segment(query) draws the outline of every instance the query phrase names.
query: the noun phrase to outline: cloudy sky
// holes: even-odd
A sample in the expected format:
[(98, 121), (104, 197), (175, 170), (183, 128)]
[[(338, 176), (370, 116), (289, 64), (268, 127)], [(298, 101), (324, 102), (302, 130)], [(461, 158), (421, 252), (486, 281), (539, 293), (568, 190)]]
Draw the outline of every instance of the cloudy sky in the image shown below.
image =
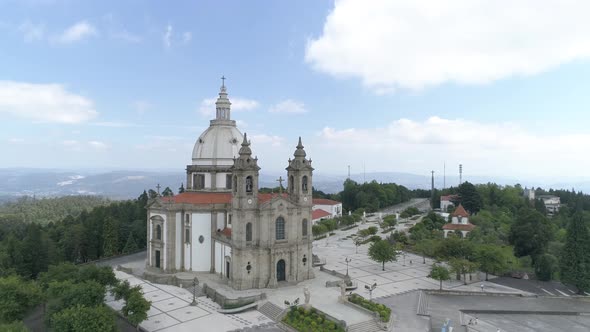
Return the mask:
[(213, 104), (224, 74), (240, 131), (248, 133), (263, 170), (275, 172), (284, 169), (300, 135), (317, 171), (326, 174), (345, 174), (349, 164), (353, 172), (390, 171), (429, 174), (429, 170), (441, 171), (445, 161), (448, 174), (462, 162), (466, 174), (534, 177), (585, 176), (590, 168), (590, 92), (590, 19), (590, 2), (581, 0), (500, 0), (396, 1), (392, 0), (222, 1), (148, 1), (0, 0), (0, 167), (103, 168), (161, 168), (182, 170), (189, 162), (193, 144), (213, 116)]

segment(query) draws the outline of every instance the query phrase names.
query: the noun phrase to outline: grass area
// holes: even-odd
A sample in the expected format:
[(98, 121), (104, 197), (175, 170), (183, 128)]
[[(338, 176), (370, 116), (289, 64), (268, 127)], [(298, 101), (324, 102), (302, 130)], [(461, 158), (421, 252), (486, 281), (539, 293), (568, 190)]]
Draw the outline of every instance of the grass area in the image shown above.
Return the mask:
[(388, 322), (390, 319), (391, 309), (382, 304), (379, 304), (372, 301), (368, 300), (361, 296), (356, 294), (351, 294), (348, 299), (350, 302), (360, 306), (368, 310), (378, 313), (380, 317), (383, 322)]
[(319, 312), (314, 308), (307, 310), (302, 307), (291, 307), (289, 313), (283, 318), (283, 322), (298, 331), (303, 332), (319, 332), (330, 331), (345, 332), (344, 328), (337, 323), (327, 318), (323, 313)]

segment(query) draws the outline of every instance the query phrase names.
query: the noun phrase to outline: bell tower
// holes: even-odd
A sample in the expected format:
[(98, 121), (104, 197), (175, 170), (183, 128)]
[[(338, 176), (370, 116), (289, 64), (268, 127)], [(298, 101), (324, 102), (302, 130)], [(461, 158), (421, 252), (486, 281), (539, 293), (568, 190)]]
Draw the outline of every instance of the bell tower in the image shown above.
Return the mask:
[(286, 169), (288, 172), (288, 193), (292, 201), (302, 206), (312, 206), (312, 173), (314, 169), (311, 165), (311, 160), (306, 159), (306, 153), (302, 144), (301, 137), (299, 137), (298, 144), (294, 153), (294, 160), (289, 159), (289, 165)]
[(246, 132), (243, 137), (243, 141), (240, 148), (238, 158), (234, 158), (234, 164), (231, 168), (232, 174), (232, 189), (232, 209), (257, 209), (258, 191), (258, 186), (259, 172), (260, 168), (257, 163), (258, 159), (256, 157), (252, 159), (252, 152), (250, 147), (250, 143), (247, 138)]

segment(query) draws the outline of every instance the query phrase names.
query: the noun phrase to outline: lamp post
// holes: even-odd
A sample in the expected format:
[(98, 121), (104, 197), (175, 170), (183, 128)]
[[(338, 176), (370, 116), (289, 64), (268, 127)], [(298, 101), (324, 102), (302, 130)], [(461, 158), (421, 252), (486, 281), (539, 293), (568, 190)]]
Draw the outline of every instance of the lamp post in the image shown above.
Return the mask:
[(196, 276), (193, 280), (193, 302), (189, 305), (193, 306), (197, 306), (198, 304), (196, 300), (196, 290), (199, 283), (198, 279)]
[(365, 285), (365, 289), (367, 289), (369, 291), (370, 295), (370, 300), (372, 300), (372, 291), (377, 287), (377, 283), (372, 284), (374, 285), (368, 286), (370, 285)]
[(351, 263), (352, 259), (351, 259), (347, 257), (346, 256), (345, 261), (347, 265), (346, 276), (350, 275), (349, 274), (348, 265), (350, 261)]

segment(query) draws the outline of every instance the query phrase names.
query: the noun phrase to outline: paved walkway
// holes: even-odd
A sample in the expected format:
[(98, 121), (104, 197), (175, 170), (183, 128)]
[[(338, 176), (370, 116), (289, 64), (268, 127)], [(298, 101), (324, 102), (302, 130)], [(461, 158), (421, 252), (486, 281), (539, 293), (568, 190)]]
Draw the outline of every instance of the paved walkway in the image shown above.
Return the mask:
[[(167, 285), (153, 284), (120, 271), (115, 271), (116, 277), (121, 280), (127, 280), (133, 286), (138, 285), (142, 288), (145, 298), (153, 303), (148, 313), (148, 319), (139, 325), (148, 331), (161, 331), (165, 332), (182, 331), (227, 331), (241, 329), (261, 325), (275, 325), (270, 319), (256, 310), (230, 315), (221, 314), (216, 311), (221, 307), (206, 297), (198, 297), (198, 306), (190, 306), (192, 295), (189, 290)], [(120, 310), (123, 305), (122, 301), (115, 301), (112, 296), (107, 296), (106, 303), (115, 310)]]

